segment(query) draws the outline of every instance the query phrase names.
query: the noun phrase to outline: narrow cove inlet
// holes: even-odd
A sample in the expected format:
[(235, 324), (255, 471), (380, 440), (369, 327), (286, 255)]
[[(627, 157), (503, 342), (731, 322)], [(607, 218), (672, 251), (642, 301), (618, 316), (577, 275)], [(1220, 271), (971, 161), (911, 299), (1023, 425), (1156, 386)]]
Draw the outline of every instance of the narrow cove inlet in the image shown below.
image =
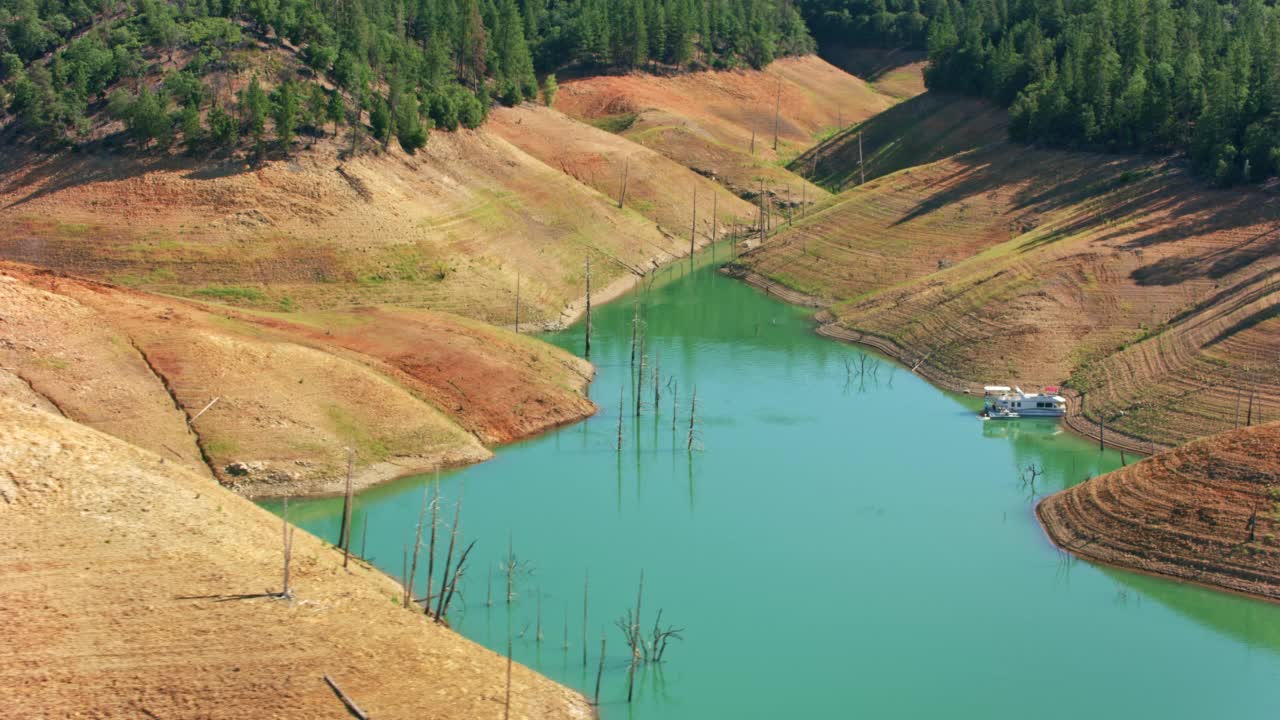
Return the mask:
[[(1121, 456), (1064, 432), (1055, 421), (979, 422), (981, 399), (946, 394), (886, 359), (814, 335), (808, 311), (787, 305), (715, 272), (715, 268), (667, 267), (652, 287), (595, 310), (591, 360), (599, 370), (590, 392), (601, 411), (588, 421), (498, 451), (493, 461), (440, 476), (441, 516), (449, 520), (461, 499), (460, 538), (477, 541), (450, 618), (462, 634), (504, 655), (511, 636), (515, 660), (592, 697), (603, 639), (607, 640), (599, 712), (603, 718), (901, 718), (1263, 717), (1280, 707), (1280, 607), (1199, 587), (1091, 565), (1054, 548), (1036, 522), (1037, 499), (1121, 466)], [(356, 496), (352, 548), (398, 578), (432, 477), (421, 475), (378, 487)], [(626, 703), (629, 653), (617, 622), (634, 603), (644, 573), (643, 630), (649, 633), (656, 617), (682, 631), (659, 664), (638, 669), (633, 702)], [(289, 520), (333, 543), (339, 535), (341, 498), (290, 502)], [(647, 358), (638, 418), (632, 354), (632, 321), (638, 303)], [(545, 339), (581, 355), (584, 329), (579, 325)], [(519, 563), (514, 598), (506, 601), (508, 545)], [(584, 659), (584, 586), (589, 581)], [(418, 571), (418, 595), (425, 593), (425, 572)], [(690, 451), (690, 407), (697, 396)]]

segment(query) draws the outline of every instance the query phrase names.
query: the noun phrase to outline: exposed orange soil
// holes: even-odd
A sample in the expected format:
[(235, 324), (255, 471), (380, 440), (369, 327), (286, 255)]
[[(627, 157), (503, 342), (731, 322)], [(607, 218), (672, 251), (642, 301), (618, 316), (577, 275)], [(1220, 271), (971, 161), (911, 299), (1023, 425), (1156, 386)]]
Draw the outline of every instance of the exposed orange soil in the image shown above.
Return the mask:
[(341, 162), (327, 142), (288, 161), (269, 162), (259, 168), (178, 157), (134, 159), (126, 156), (72, 155), (44, 158), (16, 153), (0, 164), (0, 257), (172, 294), (208, 294), (264, 308), (309, 309), (391, 304), (438, 309), (501, 324), (513, 324), (517, 275), (521, 286), (522, 321), (556, 323), (566, 307), (584, 293), (584, 259), (592, 255), (594, 280), (600, 286), (688, 251), (687, 241), (666, 237), (641, 215), (619, 211), (610, 200), (526, 154), (490, 132), (433, 133), (429, 147), (412, 158), (394, 150)]
[[(761, 180), (777, 188), (789, 188), (793, 197), (822, 198), (826, 194), (777, 165), (778, 159), (790, 157), (814, 144), (821, 134), (865, 119), (891, 106), (896, 100), (876, 92), (865, 83), (818, 58), (813, 56), (778, 60), (762, 71), (707, 71), (668, 77), (640, 74), (594, 77), (564, 82), (555, 105), (569, 115), (587, 121), (622, 123), (621, 134), (705, 175), (715, 177), (742, 196), (756, 191)], [(774, 151), (775, 110), (777, 114), (778, 150)]]
[[(291, 602), (262, 596), (281, 589), (282, 523), (274, 516), (178, 464), (71, 421), (0, 398), (0, 546), (3, 558), (0, 609), (9, 637), (0, 649), (0, 705), (26, 718), (84, 717), (101, 718), (344, 718), (345, 708), (321, 678), (327, 673), (373, 718), (430, 718), (466, 720), (504, 717), (507, 660), (396, 604), (401, 589), (387, 577), (356, 562), (344, 571), (340, 554), (301, 530), (294, 537)], [(511, 680), (512, 718), (589, 718), (593, 714), (583, 698), (517, 664)]]
[(1280, 526), (1280, 422), (1265, 426), (1241, 429), (1203, 439), (1094, 479), (1045, 499), (1036, 510), (1053, 542), (1084, 559), (1280, 600), (1280, 544), (1275, 535)]
[(1085, 417), (1071, 422), (1086, 434), (1104, 419), (1110, 438), (1146, 451), (1229, 428), (1244, 419), (1250, 394), (1254, 395), (1255, 417), (1273, 418), (1280, 410), (1280, 320), (1276, 316), (1280, 295), (1280, 206), (1272, 189), (1211, 190), (1176, 165), (1150, 159), (1045, 151), (999, 141), (980, 149), (889, 175), (842, 194), (834, 203), (746, 257), (749, 268), (800, 291), (835, 303), (823, 333), (878, 346), (947, 385), (971, 389), (993, 381), (1031, 386), (1063, 383), (1086, 393)]
[[(859, 185), (863, 175), (870, 180), (910, 167), (927, 164), (967, 151), (1001, 142), (1007, 136), (1008, 118), (1005, 112), (980, 100), (939, 94), (930, 92), (913, 98), (840, 133), (806, 152), (791, 162), (789, 167), (829, 190), (836, 191)], [(864, 165), (859, 166), (860, 151)]]
[(657, 152), (622, 137), (574, 120), (554, 110), (527, 103), (519, 107), (495, 109), (489, 121), (489, 129), (522, 150), (617, 202), (626, 178), (625, 206), (657, 223), (666, 233), (688, 242), (696, 201), (698, 218), (697, 245), (702, 245), (713, 237), (712, 210), (716, 211), (716, 237), (722, 237), (731, 226), (754, 222), (755, 206), (735, 195), (714, 180), (703, 176)]
[(1, 267), (3, 365), (70, 417), (192, 466), (204, 467), (248, 495), (337, 492), (345, 474), (346, 448), (354, 448), (360, 486), (419, 470), (475, 462), (491, 456), (484, 444), (507, 443), (594, 413), (584, 393), (592, 369), (583, 361), (540, 341), (432, 311), (367, 309), (303, 315), (306, 324), (97, 284), (10, 265)]
[(315, 344), (326, 349), (343, 348), (357, 353), (362, 360), (387, 373), (444, 411), (487, 444), (498, 444), (526, 438), (594, 414), (594, 407), (584, 394), (593, 370), (589, 362), (556, 349), (543, 342), (458, 317), (410, 309), (381, 307), (339, 312), (309, 314), (302, 318), (311, 328), (284, 320), (277, 321), (241, 314), (239, 318), (280, 330), (284, 337)]

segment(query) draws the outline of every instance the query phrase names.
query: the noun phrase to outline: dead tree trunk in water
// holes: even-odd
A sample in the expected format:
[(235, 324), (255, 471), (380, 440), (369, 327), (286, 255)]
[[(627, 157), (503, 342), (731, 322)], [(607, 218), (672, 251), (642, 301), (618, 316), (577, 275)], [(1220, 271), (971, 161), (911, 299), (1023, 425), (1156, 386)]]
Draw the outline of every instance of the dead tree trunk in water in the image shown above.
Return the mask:
[(443, 622), (444, 605), (446, 596), (443, 590), (443, 582), (447, 582), (450, 576), (450, 570), (458, 532), (458, 528), (460, 520), (460, 512), (462, 504), (461, 492), (455, 506), (455, 513), (453, 525), (450, 534), (450, 540), (446, 555), (446, 562), (444, 566), (442, 577), (442, 590), (438, 598), (436, 616), (436, 622)]
[(641, 416), (644, 385), (646, 359), (645, 354), (645, 335), (642, 333), (640, 337), (640, 355), (638, 373), (638, 382), (636, 388), (636, 401), (635, 414), (638, 419)]
[(632, 337), (631, 340), (631, 367), (634, 372), (635, 367), (637, 343), (637, 337), (639, 321), (639, 308), (638, 301), (635, 301), (633, 305)]
[(586, 284), (585, 319), (585, 341), (584, 356), (589, 359), (591, 352), (591, 337), (592, 329), (591, 306), (591, 271), (590, 258), (588, 254), (586, 258)]
[(673, 442), (677, 428), (678, 412), (678, 381), (673, 377), (673, 386), (672, 390), (673, 394), (673, 409), (672, 420)]
[(602, 636), (602, 646), (600, 659), (597, 672), (593, 704), (599, 706), (599, 697), (602, 675), (605, 661), (606, 651), (606, 638)]
[(654, 411), (656, 417), (659, 413), (661, 365), (661, 358), (660, 351), (657, 351), (655, 359), (655, 367), (653, 375)]
[(427, 616), (431, 614), (432, 589), (433, 583), (438, 522), (439, 500), (439, 471), (437, 467), (433, 484), (432, 514), (428, 553), (427, 588), (424, 605), (424, 611)]
[(424, 486), (423, 497), (415, 533), (415, 540), (407, 583), (404, 606), (409, 607), (413, 601), (413, 589), (415, 585), (417, 565), (422, 544), (422, 533), (425, 520), (429, 494), (428, 488)]
[(687, 450), (692, 453), (695, 435), (696, 409), (697, 398), (695, 385), (693, 389), (689, 421), (688, 442)]
[(617, 450), (620, 452), (623, 446), (623, 420), (625, 409), (624, 396), (625, 398), (625, 388), (620, 386), (620, 393), (618, 419), (617, 438)]

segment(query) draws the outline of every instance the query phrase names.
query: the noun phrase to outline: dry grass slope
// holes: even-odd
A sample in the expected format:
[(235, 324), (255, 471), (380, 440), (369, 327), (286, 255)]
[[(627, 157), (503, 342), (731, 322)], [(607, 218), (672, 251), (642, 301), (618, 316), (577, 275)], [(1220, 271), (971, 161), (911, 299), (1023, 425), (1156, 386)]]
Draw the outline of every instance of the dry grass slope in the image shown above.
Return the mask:
[(929, 92), (912, 98), (839, 133), (791, 161), (789, 168), (830, 191), (837, 192), (859, 184), (863, 178), (859, 165), (859, 134), (862, 135), (862, 154), (866, 178), (870, 180), (907, 168), (931, 163), (957, 154), (1000, 142), (1006, 137), (1008, 123), (1007, 114), (983, 101)]
[[(997, 381), (1031, 386), (1064, 382), (1085, 393), (1084, 415), (1070, 420), (1077, 431), (1096, 434), (1101, 420), (1113, 441), (1144, 452), (1245, 424), (1252, 396), (1254, 421), (1280, 414), (1280, 321), (1276, 315), (1280, 297), (1280, 208), (1272, 189), (1212, 190), (1174, 163), (1150, 159), (1038, 150), (995, 139), (974, 150), (882, 177), (842, 194), (831, 205), (746, 257), (750, 270), (832, 304), (823, 334), (881, 346), (945, 385), (966, 388)], [(993, 125), (979, 133), (964, 131), (969, 143), (1002, 131)], [(890, 115), (913, 103), (933, 100), (927, 94), (889, 111)], [(957, 106), (941, 115), (963, 117)]]
[(1061, 547), (1088, 560), (1191, 581), (1280, 601), (1280, 544), (1275, 537), (1280, 525), (1280, 423), (1242, 429), (1203, 439), (1089, 481), (1045, 499), (1036, 510), (1049, 536)]
[[(291, 602), (262, 596), (281, 587), (281, 522), (274, 516), (176, 463), (65, 419), (0, 398), (0, 550), (4, 551), (0, 602), (11, 637), (0, 649), (0, 705), (29, 718), (94, 717), (340, 718), (348, 715), (321, 677), (329, 674), (374, 718), (468, 719), (503, 716), (506, 660), (398, 605), (399, 589), (389, 578), (357, 562), (344, 571), (340, 554), (302, 531), (294, 541)], [(585, 720), (593, 715), (583, 698), (518, 665), (512, 680), (512, 717)]]
[(616, 201), (620, 198), (624, 177), (626, 181), (626, 207), (653, 221), (667, 234), (688, 243), (694, 213), (695, 193), (698, 213), (697, 245), (701, 246), (712, 238), (712, 208), (716, 209), (716, 237), (722, 237), (731, 226), (753, 221), (755, 207), (713, 180), (702, 176), (661, 154), (618, 135), (579, 122), (554, 110), (529, 104), (518, 107), (496, 109), (490, 119), (489, 129), (523, 151)]
[[(345, 448), (355, 449), (361, 486), (419, 470), (475, 462), (491, 456), (483, 443), (506, 443), (594, 413), (584, 391), (591, 372), (589, 364), (539, 341), (461, 318), (428, 311), (368, 309), (305, 314), (308, 324), (117, 288), (10, 265), (1, 268), (6, 345), (0, 358), (22, 384), (59, 407), (69, 417), (205, 471), (251, 495), (337, 492), (345, 470)], [(218, 402), (189, 424), (216, 397)]]
[[(876, 92), (864, 82), (813, 56), (778, 60), (762, 71), (709, 71), (666, 77), (639, 74), (588, 78), (565, 82), (555, 105), (569, 115), (611, 130), (718, 181), (743, 198), (753, 196), (762, 180), (783, 197), (789, 188), (793, 200), (826, 198), (826, 193), (781, 166), (781, 162), (798, 154), (841, 126), (859, 122), (891, 106), (897, 99)], [(778, 151), (773, 148), (775, 112), (778, 107)]]
[(40, 158), (17, 154), (0, 163), (0, 257), (154, 291), (214, 299), (264, 309), (331, 309), (380, 303), (442, 310), (500, 324), (514, 323), (517, 275), (520, 279), (523, 322), (557, 322), (584, 291), (583, 263), (590, 254), (599, 288), (687, 251), (687, 242), (666, 237), (641, 215), (619, 211), (610, 200), (486, 131), (433, 134), (430, 146), (412, 158), (396, 151), (341, 161), (334, 145), (324, 142), (292, 159), (252, 168), (238, 163), (179, 158), (76, 155)]

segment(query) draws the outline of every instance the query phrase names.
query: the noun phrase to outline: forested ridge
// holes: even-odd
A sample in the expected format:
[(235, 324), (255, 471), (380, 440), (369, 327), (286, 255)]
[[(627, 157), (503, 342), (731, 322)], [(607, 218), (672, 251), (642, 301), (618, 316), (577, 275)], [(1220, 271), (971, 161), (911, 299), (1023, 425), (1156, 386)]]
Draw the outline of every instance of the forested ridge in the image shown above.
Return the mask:
[(862, 43), (928, 48), (930, 63), (925, 75), (928, 88), (985, 97), (1010, 108), (1012, 137), (1062, 147), (1162, 153), (1187, 152), (1196, 170), (1221, 185), (1262, 181), (1280, 174), (1280, 11), (1271, 0), (816, 0), (801, 5), (820, 42), (846, 37)]
[[(555, 71), (568, 66), (587, 70), (763, 66), (782, 55), (813, 52), (813, 41), (791, 0), (271, 0), (0, 0), (0, 104), (17, 135), (51, 147), (90, 140), (101, 117), (122, 120), (136, 143), (168, 147), (180, 141), (193, 149), (252, 147), (261, 154), (270, 144), (287, 150), (298, 132), (318, 135), (350, 127), (354, 145), (365, 132), (386, 145), (393, 137), (410, 152), (426, 144), (429, 128), (478, 127), (493, 101), (512, 104), (540, 96), (538, 73), (544, 73), (542, 94), (549, 102), (555, 95)], [(253, 51), (262, 44), (273, 44), (297, 54), (293, 64)]]
[[(0, 0), (0, 122), (9, 127), (8, 137), (33, 140), (46, 147), (86, 142), (105, 118), (123, 121), (135, 143), (168, 147), (181, 142), (194, 149), (288, 147), (298, 132), (316, 136), (348, 128), (354, 146), (365, 134), (385, 144), (396, 138), (410, 152), (426, 143), (429, 130), (479, 126), (492, 103), (554, 98), (556, 71), (676, 70), (765, 66), (776, 57), (812, 52), (818, 42), (928, 49), (927, 85), (932, 89), (984, 97), (1010, 109), (1013, 138), (1055, 146), (1125, 152), (1187, 153), (1197, 171), (1223, 186), (1280, 176), (1280, 11), (1273, 0), (331, 0), (313, 3), (302, 0)], [(252, 48), (274, 44), (295, 54), (293, 64), (265, 59)]]

